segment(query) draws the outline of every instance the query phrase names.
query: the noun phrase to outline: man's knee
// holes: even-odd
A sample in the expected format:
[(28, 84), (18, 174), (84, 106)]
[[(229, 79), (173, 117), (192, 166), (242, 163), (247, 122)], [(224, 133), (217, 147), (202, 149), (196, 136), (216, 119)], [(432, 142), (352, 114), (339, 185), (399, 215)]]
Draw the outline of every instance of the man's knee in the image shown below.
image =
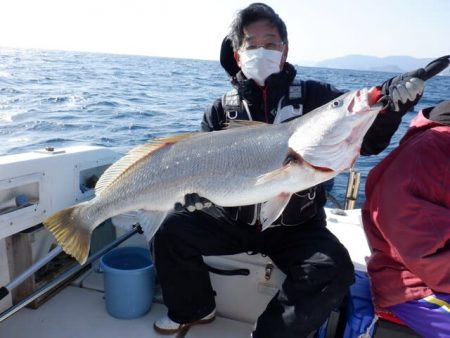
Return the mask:
[(301, 302), (310, 297), (317, 298), (325, 298), (334, 299), (338, 302), (347, 292), (349, 287), (354, 281), (354, 269), (350, 258), (340, 254), (337, 258), (323, 253), (319, 252), (313, 255), (307, 260), (291, 266), (285, 281), (283, 287), (290, 300), (294, 302)]

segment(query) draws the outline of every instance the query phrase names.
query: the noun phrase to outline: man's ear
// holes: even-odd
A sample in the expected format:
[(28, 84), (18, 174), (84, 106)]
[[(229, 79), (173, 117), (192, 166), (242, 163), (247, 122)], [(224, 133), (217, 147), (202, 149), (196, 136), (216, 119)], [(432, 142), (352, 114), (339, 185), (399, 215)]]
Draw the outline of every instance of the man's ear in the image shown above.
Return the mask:
[(280, 67), (280, 69), (283, 69), (285, 63), (287, 59), (289, 47), (288, 48), (288, 44), (286, 44), (284, 48), (282, 57)]
[(240, 63), (240, 57), (238, 52), (236, 50), (233, 54), (235, 60), (239, 67), (241, 66)]

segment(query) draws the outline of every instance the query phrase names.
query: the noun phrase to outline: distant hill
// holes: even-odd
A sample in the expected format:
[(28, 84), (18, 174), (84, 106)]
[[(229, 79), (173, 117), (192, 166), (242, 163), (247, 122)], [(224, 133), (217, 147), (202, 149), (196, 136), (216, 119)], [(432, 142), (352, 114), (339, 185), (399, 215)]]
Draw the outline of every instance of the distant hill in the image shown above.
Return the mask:
[[(423, 67), (433, 60), (433, 58), (416, 58), (408, 56), (396, 56), (380, 57), (361, 55), (348, 55), (342, 57), (327, 59), (314, 64), (315, 67), (330, 68), (363, 70), (388, 72), (401, 73)], [(448, 68), (440, 74), (450, 76), (450, 69)]]

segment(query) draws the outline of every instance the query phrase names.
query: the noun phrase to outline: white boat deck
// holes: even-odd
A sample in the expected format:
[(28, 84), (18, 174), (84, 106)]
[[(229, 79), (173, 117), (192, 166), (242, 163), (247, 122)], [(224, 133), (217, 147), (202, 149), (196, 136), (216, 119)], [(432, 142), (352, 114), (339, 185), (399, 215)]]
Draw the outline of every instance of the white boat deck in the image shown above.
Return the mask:
[(158, 295), (148, 314), (136, 319), (125, 320), (113, 318), (106, 312), (102, 282), (102, 275), (91, 271), (91, 272), (70, 285), (35, 310), (27, 308), (22, 309), (0, 324), (0, 338), (7, 338), (125, 338), (148, 338), (167, 337), (204, 338), (249, 338), (253, 325), (217, 316), (213, 322), (207, 325), (199, 325), (191, 327), (185, 335), (160, 335), (153, 328), (153, 322), (161, 316), (166, 314), (167, 309), (164, 305), (158, 302)]
[[(42, 305), (36, 310), (24, 308), (0, 324), (0, 338), (63, 338), (106, 338), (125, 337), (134, 338), (175, 337), (198, 338), (249, 338), (254, 324), (218, 316), (215, 321), (207, 325), (199, 325), (191, 327), (184, 335), (160, 335), (153, 328), (153, 322), (161, 316), (166, 314), (167, 309), (162, 303), (161, 294), (156, 290), (155, 299), (150, 312), (140, 318), (129, 320), (123, 320), (114, 318), (108, 314), (105, 307), (103, 287), (103, 274), (90, 270)], [(327, 209), (328, 227), (343, 243), (349, 251), (356, 269), (365, 271), (365, 260), (369, 252), (360, 220), (360, 210), (347, 210), (345, 216), (333, 213), (332, 209)], [(230, 292), (240, 293), (238, 289)], [(229, 295), (233, 302), (233, 295)], [(237, 299), (246, 296), (240, 295)], [(235, 307), (239, 309), (239, 303)]]

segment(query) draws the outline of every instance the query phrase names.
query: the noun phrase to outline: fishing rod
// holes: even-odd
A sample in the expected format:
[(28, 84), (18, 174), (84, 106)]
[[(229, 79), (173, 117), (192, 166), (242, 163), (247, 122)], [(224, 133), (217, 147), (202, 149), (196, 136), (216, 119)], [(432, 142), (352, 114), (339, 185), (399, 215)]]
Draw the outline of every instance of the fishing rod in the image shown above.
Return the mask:
[[(428, 80), (435, 76), (448, 67), (450, 63), (450, 55), (446, 55), (435, 59), (428, 63), (425, 67), (414, 70), (397, 76), (391, 79), (391, 83), (400, 80), (407, 80), (413, 78), (418, 78), (424, 81)], [(389, 95), (384, 95), (386, 96), (381, 97), (380, 101), (384, 102), (386, 105), (391, 107), (391, 109), (395, 109), (393, 104), (392, 99)]]
[(39, 260), (20, 274), (16, 277), (10, 282), (4, 286), (0, 288), (0, 300), (7, 296), (11, 291), (23, 282), (30, 276), (38, 270), (43, 266), (49, 262), (60, 253), (62, 252), (62, 248), (59, 246), (57, 246), (46, 255)]
[(450, 63), (450, 55), (447, 55), (440, 57), (432, 61), (422, 69), (419, 69), (415, 71), (418, 73), (416, 77), (418, 77), (425, 81), (433, 77), (448, 67)]
[[(79, 271), (88, 264), (98, 259), (106, 253), (120, 244), (137, 233), (142, 233), (142, 229), (139, 225), (135, 225), (132, 229), (109, 244), (89, 257), (83, 265), (77, 264), (37, 290), (16, 304), (6, 310), (0, 314), (0, 323), (51, 289), (64, 281)], [(8, 284), (0, 289), (1, 295), (0, 299), (8, 295), (11, 290), (18, 285), (61, 252), (63, 250), (58, 246), (47, 254), (47, 255), (33, 265)]]

